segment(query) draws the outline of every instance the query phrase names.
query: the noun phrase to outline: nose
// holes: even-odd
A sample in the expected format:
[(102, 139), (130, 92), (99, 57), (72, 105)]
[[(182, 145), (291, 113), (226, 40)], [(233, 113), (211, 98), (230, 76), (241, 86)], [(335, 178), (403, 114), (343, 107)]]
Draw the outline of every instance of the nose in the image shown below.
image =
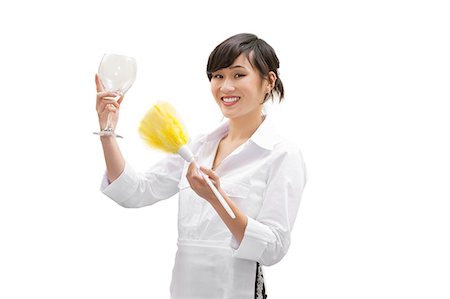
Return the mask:
[(227, 93), (231, 92), (235, 90), (234, 84), (233, 84), (232, 80), (227, 79), (223, 79), (221, 87), (220, 86), (220, 91), (224, 92), (222, 93)]

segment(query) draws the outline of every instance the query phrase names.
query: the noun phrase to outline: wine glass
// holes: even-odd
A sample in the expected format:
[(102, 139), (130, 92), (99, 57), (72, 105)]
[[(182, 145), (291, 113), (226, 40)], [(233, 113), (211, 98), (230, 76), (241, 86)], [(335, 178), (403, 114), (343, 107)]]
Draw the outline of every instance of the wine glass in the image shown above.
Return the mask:
[[(116, 95), (115, 101), (119, 99), (125, 94), (135, 81), (137, 72), (137, 67), (136, 60), (132, 57), (115, 54), (104, 54), (99, 66), (98, 73), (106, 91), (114, 92)], [(112, 136), (122, 138), (122, 136), (115, 134), (114, 130), (112, 127), (112, 117), (110, 112), (108, 111), (106, 127), (99, 132), (95, 132), (93, 133), (102, 136)]]

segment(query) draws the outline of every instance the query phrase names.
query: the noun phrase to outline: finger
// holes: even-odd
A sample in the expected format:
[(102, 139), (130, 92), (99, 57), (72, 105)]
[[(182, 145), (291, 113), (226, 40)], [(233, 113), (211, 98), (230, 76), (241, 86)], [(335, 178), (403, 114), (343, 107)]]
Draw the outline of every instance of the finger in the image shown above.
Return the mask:
[(97, 102), (97, 106), (100, 108), (102, 108), (106, 106), (107, 105), (112, 105), (116, 107), (117, 108), (119, 108), (120, 105), (116, 102), (113, 100), (104, 99)]
[(98, 105), (103, 102), (112, 103), (116, 102), (114, 94), (112, 94), (108, 92), (99, 92), (97, 95), (97, 100), (96, 98), (97, 105)]
[(104, 86), (98, 74), (95, 75), (95, 80), (97, 92), (101, 92), (104, 91)]
[(112, 103), (113, 102), (119, 104), (117, 101), (117, 97), (105, 97), (101, 100), (105, 100)]
[(216, 180), (218, 179), (218, 177), (216, 173), (212, 170), (202, 166), (201, 165), (200, 170), (211, 178), (211, 179)]
[(122, 95), (117, 101), (118, 104), (120, 105), (123, 100), (124, 96)]
[(197, 166), (195, 162), (191, 162), (188, 169), (188, 174), (189, 176), (192, 180), (194, 183), (195, 181), (199, 182), (204, 180), (202, 173), (199, 171)]
[(187, 176), (191, 177), (195, 176), (193, 175), (196, 174), (196, 170), (195, 172), (196, 169), (194, 161), (193, 163), (192, 161), (189, 165), (187, 172)]
[(112, 105), (107, 105), (107, 107), (110, 113), (111, 112), (115, 112), (117, 110), (116, 107), (115, 107)]
[(114, 93), (114, 97), (113, 97), (116, 102), (122, 97), (123, 97), (123, 95), (119, 93)]
[(116, 98), (117, 96), (117, 94), (113, 92), (109, 91), (101, 91), (97, 93), (97, 97), (99, 98), (106, 97), (111, 97)]
[(116, 102), (118, 98), (118, 95), (116, 93), (112, 92), (104, 91), (106, 92), (98, 92), (97, 95), (97, 100), (100, 101), (105, 99), (107, 100)]
[(98, 92), (97, 95), (97, 100), (99, 101), (106, 100), (110, 103), (117, 103), (117, 107), (119, 106), (123, 99), (123, 95), (121, 95), (115, 92), (110, 92), (106, 91), (108, 92)]
[(115, 106), (114, 103), (102, 103), (99, 105), (98, 106), (97, 110), (100, 114), (110, 110), (111, 108), (109, 107), (114, 107), (117, 111), (118, 107)]
[(192, 166), (193, 166), (191, 162), (187, 170), (186, 177), (192, 189), (195, 190), (195, 188), (194, 188), (196, 185), (194, 175), (194, 170)]

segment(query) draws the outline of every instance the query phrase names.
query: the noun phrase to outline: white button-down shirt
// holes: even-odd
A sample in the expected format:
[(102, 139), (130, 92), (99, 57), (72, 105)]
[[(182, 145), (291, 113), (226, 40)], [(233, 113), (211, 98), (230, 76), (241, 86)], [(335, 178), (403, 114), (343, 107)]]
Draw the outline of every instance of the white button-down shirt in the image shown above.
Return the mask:
[[(137, 173), (127, 163), (123, 173), (110, 185), (105, 175), (101, 188), (104, 193), (122, 206), (132, 208), (146, 206), (168, 198), (179, 192), (178, 245), (171, 285), (171, 298), (231, 298), (236, 299), (254, 298), (256, 270), (256, 262), (265, 265), (272, 265), (281, 260), (288, 250), (290, 243), (290, 233), (295, 221), (306, 179), (305, 165), (300, 151), (296, 146), (280, 137), (275, 131), (270, 121), (270, 116), (266, 118), (248, 141), (244, 143), (227, 156), (215, 170), (220, 179), (221, 188), (248, 218), (248, 222), (243, 239), (239, 244), (211, 205), (192, 190), (186, 178), (186, 174), (189, 164), (177, 155), (169, 155), (144, 173)], [(224, 123), (211, 133), (194, 139), (189, 144), (200, 165), (211, 168), (220, 140), (228, 133), (228, 121)]]

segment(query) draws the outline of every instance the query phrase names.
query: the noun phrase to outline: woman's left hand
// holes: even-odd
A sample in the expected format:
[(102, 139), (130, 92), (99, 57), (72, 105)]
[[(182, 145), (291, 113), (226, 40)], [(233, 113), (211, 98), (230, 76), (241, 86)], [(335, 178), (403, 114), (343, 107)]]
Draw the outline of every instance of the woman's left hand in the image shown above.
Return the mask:
[[(211, 203), (217, 199), (215, 195), (193, 162), (189, 166), (186, 176), (189, 182), (191, 187), (198, 195), (206, 200)], [(217, 189), (220, 190), (220, 179), (216, 173), (212, 170), (201, 166), (200, 168), (203, 173), (208, 176)]]

